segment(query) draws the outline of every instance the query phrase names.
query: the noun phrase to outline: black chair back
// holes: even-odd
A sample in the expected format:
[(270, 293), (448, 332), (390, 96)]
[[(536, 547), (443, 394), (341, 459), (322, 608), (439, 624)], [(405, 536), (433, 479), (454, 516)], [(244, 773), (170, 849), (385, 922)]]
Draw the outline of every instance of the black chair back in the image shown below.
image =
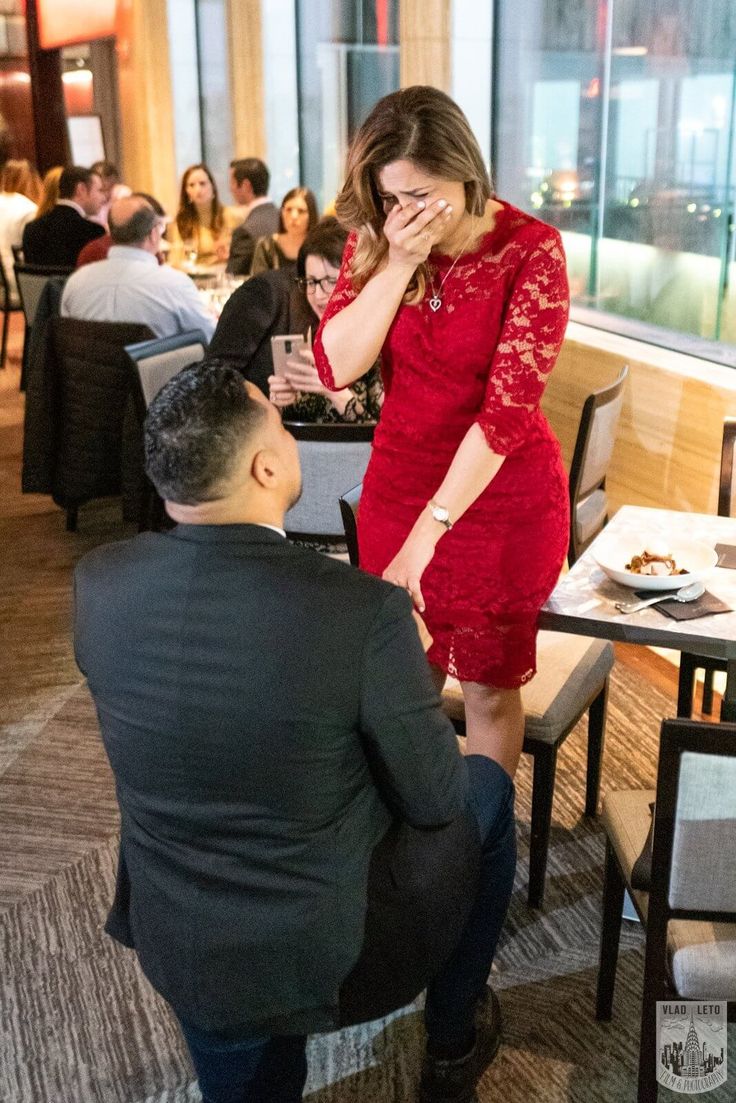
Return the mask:
[(623, 403), (623, 391), (629, 368), (625, 366), (616, 382), (588, 396), (583, 406), (569, 476), (570, 518), (570, 534), (568, 560), (570, 567), (601, 530), (608, 520), (607, 500), (605, 490), (606, 476), (616, 438), (616, 429)]
[(350, 563), (354, 566), (359, 567), (359, 552), (357, 526), (357, 515), (362, 489), (362, 482), (338, 498), (344, 528), (346, 544)]
[(736, 446), (736, 418), (727, 416), (724, 421), (719, 482), (718, 509), (718, 515), (726, 517), (732, 516), (734, 450)]

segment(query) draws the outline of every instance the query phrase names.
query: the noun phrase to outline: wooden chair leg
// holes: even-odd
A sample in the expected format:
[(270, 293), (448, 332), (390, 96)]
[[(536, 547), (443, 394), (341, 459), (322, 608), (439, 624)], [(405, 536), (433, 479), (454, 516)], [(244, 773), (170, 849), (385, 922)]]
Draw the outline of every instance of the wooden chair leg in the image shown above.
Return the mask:
[(596, 999), (596, 1019), (600, 1021), (610, 1021), (612, 1014), (612, 1006), (617, 966), (625, 887), (625, 883), (620, 873), (611, 843), (607, 839), (603, 894), (603, 911)]
[(27, 372), (27, 365), (29, 354), (29, 328), (26, 322), (24, 330), (24, 336), (21, 363), (20, 383), (19, 388), (21, 392), (25, 392), (26, 388)]
[(73, 503), (66, 506), (66, 531), (73, 532), (77, 532), (78, 510), (78, 503)]
[(533, 752), (533, 776), (529, 873), (528, 905), (532, 908), (542, 908), (550, 835), (557, 756), (557, 746), (541, 744)]
[(10, 312), (6, 307), (3, 318), (2, 341), (0, 352), (0, 369), (4, 369), (6, 365), (7, 344), (10, 316)]
[(695, 680), (695, 675), (697, 668), (697, 656), (683, 651), (680, 657), (680, 664), (678, 686), (677, 717), (692, 717)]
[(714, 690), (714, 672), (712, 668), (706, 668), (704, 672), (704, 677), (702, 703), (702, 712), (709, 715), (713, 713)]
[(598, 695), (590, 705), (588, 713), (588, 741), (585, 814), (593, 817), (597, 814), (604, 747), (609, 685), (609, 679), (606, 678), (603, 687)]

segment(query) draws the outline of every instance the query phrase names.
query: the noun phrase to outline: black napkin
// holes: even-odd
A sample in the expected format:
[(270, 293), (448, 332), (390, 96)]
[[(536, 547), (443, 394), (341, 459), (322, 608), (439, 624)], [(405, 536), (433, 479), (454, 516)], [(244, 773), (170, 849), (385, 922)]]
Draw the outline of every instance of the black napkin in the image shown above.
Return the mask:
[[(688, 602), (679, 602), (671, 598), (663, 600), (653, 607), (657, 611), (673, 619), (680, 621), (694, 619), (713, 614), (731, 612), (733, 608), (706, 590), (700, 597)], [(652, 597), (652, 590), (643, 590), (635, 592), (637, 597), (644, 599)]]
[(649, 891), (651, 882), (652, 858), (652, 843), (653, 837), (655, 804), (650, 802), (651, 821), (644, 845), (641, 853), (632, 866), (631, 877), (631, 885), (634, 890)]
[(714, 548), (719, 557), (716, 566), (725, 568), (736, 569), (736, 545), (717, 543)]

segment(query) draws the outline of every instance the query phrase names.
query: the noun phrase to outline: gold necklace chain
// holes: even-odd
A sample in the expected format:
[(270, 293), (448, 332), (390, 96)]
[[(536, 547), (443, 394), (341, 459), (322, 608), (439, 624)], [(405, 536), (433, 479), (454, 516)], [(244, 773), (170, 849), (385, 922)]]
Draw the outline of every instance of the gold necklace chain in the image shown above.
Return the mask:
[(464, 243), (460, 251), (443, 278), (437, 291), (435, 291), (433, 279), (429, 276), (430, 289), (433, 295), (429, 300), (430, 309), (435, 313), (439, 310), (442, 305), (442, 291), (445, 284), (455, 266), (461, 258), (471, 241), (474, 233), (474, 217), (476, 216), (471, 215), (471, 231)]

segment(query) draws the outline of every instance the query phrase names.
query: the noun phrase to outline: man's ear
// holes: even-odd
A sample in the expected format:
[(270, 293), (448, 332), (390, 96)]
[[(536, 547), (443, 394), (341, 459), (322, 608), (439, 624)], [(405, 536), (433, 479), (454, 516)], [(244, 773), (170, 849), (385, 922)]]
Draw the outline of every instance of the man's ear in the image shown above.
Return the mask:
[(251, 468), (252, 477), (261, 486), (267, 489), (273, 488), (278, 481), (278, 463), (276, 454), (270, 449), (265, 448), (257, 451), (253, 457)]

